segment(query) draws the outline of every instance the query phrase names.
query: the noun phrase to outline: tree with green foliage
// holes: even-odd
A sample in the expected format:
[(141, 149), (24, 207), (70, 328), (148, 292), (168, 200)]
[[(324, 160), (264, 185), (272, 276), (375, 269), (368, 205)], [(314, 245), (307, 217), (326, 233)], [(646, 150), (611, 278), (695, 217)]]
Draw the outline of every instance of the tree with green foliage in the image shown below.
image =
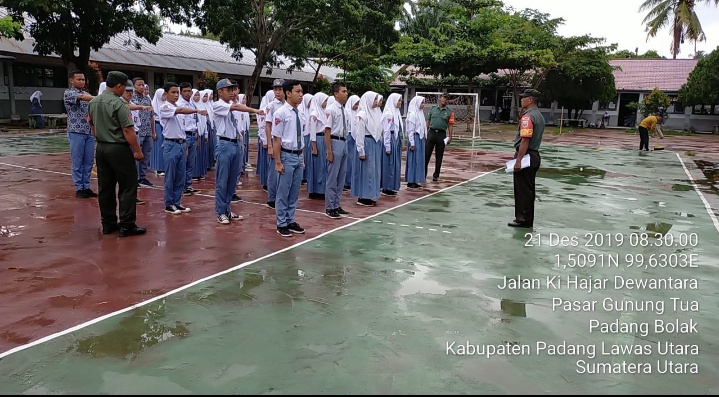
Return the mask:
[(22, 25), (18, 22), (14, 20), (11, 16), (7, 16), (0, 19), (0, 37), (5, 37), (21, 39), (22, 37)]
[(344, 13), (333, 14), (328, 23), (308, 38), (307, 49), (307, 60), (312, 60), (312, 66), (315, 71), (313, 83), (317, 80), (322, 66), (327, 65), (340, 67), (346, 71), (359, 70), (378, 63), (379, 59), (390, 52), (392, 45), (399, 37), (398, 33), (394, 27), (395, 19), (387, 16), (399, 16), (404, 0), (389, 0), (376, 2), (365, 0), (355, 0), (358, 2), (355, 6), (346, 8)]
[[(347, 52), (352, 46), (362, 42), (368, 32), (374, 35), (367, 40), (379, 42), (381, 32), (388, 33), (387, 27), (392, 27), (400, 12), (401, 4), (398, 0), (387, 1), (375, 0), (339, 0), (328, 6), (327, 2), (318, 0), (204, 0), (196, 22), (203, 33), (209, 32), (217, 36), (233, 50), (233, 56), (239, 60), (243, 58), (242, 48), (253, 52), (255, 66), (252, 73), (247, 94), (252, 95), (263, 71), (270, 73), (272, 69), (288, 62), (287, 69), (291, 71), (304, 65), (308, 56), (315, 58), (350, 58), (353, 54)], [(345, 43), (333, 49), (327, 45), (341, 43), (344, 39)], [(359, 30), (361, 34), (347, 35), (352, 29)], [(373, 27), (380, 32), (372, 31)]]
[(640, 7), (639, 11), (649, 11), (642, 22), (646, 25), (647, 37), (655, 37), (659, 30), (666, 26), (670, 27), (673, 40), (672, 41), (671, 53), (675, 60), (680, 51), (680, 46), (687, 39), (695, 43), (698, 41), (706, 41), (706, 36), (704, 32), (700, 21), (695, 11), (695, 6), (698, 2), (713, 3), (719, 6), (719, 0), (645, 0)]
[(362, 69), (339, 74), (337, 78), (343, 81), (347, 84), (348, 92), (352, 95), (357, 95), (361, 96), (365, 91), (373, 91), (383, 95), (389, 93), (391, 89), (389, 83), (392, 77), (392, 71), (386, 67), (376, 65), (372, 65)]
[(653, 50), (648, 50), (643, 54), (639, 55), (637, 51), (623, 50), (613, 52), (607, 55), (609, 59), (636, 59), (634, 58), (641, 59), (665, 59), (665, 57), (661, 56), (657, 51)]
[(671, 100), (669, 96), (660, 89), (655, 87), (649, 94), (645, 95), (643, 101), (639, 104), (638, 109), (642, 114), (646, 116), (658, 113), (660, 107), (665, 111), (670, 104)]
[(719, 104), (719, 46), (716, 49), (699, 60), (695, 67), (689, 75), (686, 83), (679, 90), (678, 100), (688, 105)]
[(595, 101), (610, 101), (616, 94), (614, 75), (612, 66), (607, 62), (607, 57), (610, 47), (578, 48), (569, 43), (567, 52), (562, 55), (557, 67), (549, 72), (540, 88), (544, 100), (556, 101), (562, 106), (569, 110), (569, 118), (574, 119), (580, 118), (584, 109), (590, 108)]
[[(68, 70), (79, 69), (87, 74), (91, 51), (96, 51), (109, 42), (111, 38), (121, 33), (133, 30), (137, 36), (155, 44), (161, 36), (160, 18), (168, 18), (175, 23), (188, 23), (197, 3), (190, 0), (115, 0), (111, 1), (83, 0), (3, 0), (2, 4), (14, 19), (27, 23), (26, 29), (34, 40), (34, 50), (41, 56), (58, 54)], [(129, 41), (125, 44), (139, 48), (141, 43)], [(22, 14), (29, 16), (26, 21)]]

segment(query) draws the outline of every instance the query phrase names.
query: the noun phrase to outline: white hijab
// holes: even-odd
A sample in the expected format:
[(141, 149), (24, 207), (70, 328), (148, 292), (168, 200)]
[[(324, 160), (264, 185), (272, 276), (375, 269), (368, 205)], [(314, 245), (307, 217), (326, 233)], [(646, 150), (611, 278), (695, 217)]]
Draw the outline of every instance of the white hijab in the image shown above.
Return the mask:
[(414, 125), (416, 130), (414, 132), (419, 133), (420, 139), (424, 139), (427, 135), (427, 128), (424, 113), (420, 107), (425, 98), (422, 96), (415, 96), (410, 102), (408, 109), (407, 122), (411, 121)]
[(383, 119), (388, 118), (392, 116), (396, 128), (395, 132), (399, 132), (400, 127), (404, 132), (404, 127), (402, 123), (402, 119), (400, 110), (397, 106), (397, 102), (403, 97), (397, 93), (393, 93), (389, 95), (389, 96), (385, 104), (383, 115)]
[[(315, 116), (319, 123), (311, 123), (311, 127), (315, 129), (314, 133), (320, 133), (324, 131), (324, 124), (326, 124), (327, 119), (325, 111), (322, 107), (323, 102), (328, 99), (328, 95), (321, 92), (315, 94), (311, 100), (310, 113), (310, 119)], [(322, 124), (322, 127), (318, 127), (318, 124)], [(319, 128), (322, 130), (317, 130)]]
[[(190, 101), (191, 100), (196, 108), (200, 110), (205, 109), (205, 104), (202, 102), (203, 92), (193, 88)], [(198, 135), (203, 135), (204, 137), (207, 133), (207, 116), (197, 113), (198, 120), (197, 125), (198, 131)], [(199, 93), (199, 100), (195, 101), (194, 97), (196, 93)]]
[(101, 82), (103, 83), (100, 83), (98, 91), (98, 95), (102, 94), (106, 89), (106, 82)]
[(299, 111), (304, 115), (305, 119), (305, 124), (303, 127), (304, 136), (305, 135), (309, 134), (310, 116), (311, 109), (310, 107), (312, 103), (311, 101), (314, 96), (313, 94), (304, 94), (302, 99), (302, 103)]
[[(363, 94), (360, 100), (360, 106), (356, 118), (366, 120), (366, 124), (367, 132), (371, 134), (376, 141), (380, 141), (382, 136), (381, 123), (381, 113), (375, 109), (373, 109), (373, 103), (376, 98), (380, 97), (380, 95), (372, 91), (368, 91)], [(358, 131), (358, 133), (362, 134), (366, 133), (363, 131)]]
[(353, 110), (354, 106), (360, 101), (360, 97), (356, 95), (349, 96), (349, 98), (345, 106), (347, 112), (349, 117), (349, 131), (351, 136), (354, 132), (357, 124), (356, 122), (356, 118), (359, 108), (357, 111)]
[[(237, 120), (240, 126), (242, 131), (248, 131), (250, 122), (249, 119), (249, 112), (238, 112), (241, 117)], [(246, 105), (246, 95), (241, 93), (239, 93), (237, 99), (237, 103), (239, 104)]]
[(156, 120), (159, 120), (160, 110), (161, 106), (163, 105), (165, 101), (161, 99), (164, 94), (164, 89), (161, 89), (161, 88), (156, 90), (154, 96), (152, 100), (152, 105), (155, 115)]
[(38, 99), (38, 103), (42, 106), (40, 101), (40, 97), (43, 95), (41, 91), (37, 90), (39, 91), (35, 91), (30, 97), (30, 102), (31, 102), (36, 98)]
[[(266, 110), (267, 107), (272, 101), (275, 98), (273, 90), (268, 90), (261, 100), (259, 109)], [(265, 115), (256, 114), (258, 122), (258, 123), (265, 120)]]

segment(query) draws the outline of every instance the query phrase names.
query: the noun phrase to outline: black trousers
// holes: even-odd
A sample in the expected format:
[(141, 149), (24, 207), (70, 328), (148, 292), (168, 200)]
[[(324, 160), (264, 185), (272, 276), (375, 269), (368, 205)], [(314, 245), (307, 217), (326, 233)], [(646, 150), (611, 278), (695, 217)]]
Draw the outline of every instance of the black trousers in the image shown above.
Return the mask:
[(514, 194), (515, 204), (515, 222), (532, 225), (534, 220), (534, 205), (536, 196), (535, 183), (536, 175), (541, 163), (541, 158), (538, 151), (529, 151), (530, 161), (530, 167), (522, 169), (513, 173)]
[(649, 134), (648, 129), (641, 126), (639, 126), (638, 129), (640, 137), (640, 145), (639, 150), (649, 150)]
[(425, 175), (428, 175), (428, 167), (433, 151), (436, 147), (435, 162), (435, 170), (432, 178), (439, 178), (445, 147), (444, 139), (446, 138), (446, 131), (430, 129), (428, 133), (425, 155)]
[[(131, 147), (126, 144), (114, 144), (98, 142), (96, 149), (96, 162), (98, 178), (98, 196), (102, 226), (107, 227), (118, 225), (122, 228), (132, 229), (136, 226), (137, 170)], [(117, 212), (117, 201), (119, 201), (119, 223)]]

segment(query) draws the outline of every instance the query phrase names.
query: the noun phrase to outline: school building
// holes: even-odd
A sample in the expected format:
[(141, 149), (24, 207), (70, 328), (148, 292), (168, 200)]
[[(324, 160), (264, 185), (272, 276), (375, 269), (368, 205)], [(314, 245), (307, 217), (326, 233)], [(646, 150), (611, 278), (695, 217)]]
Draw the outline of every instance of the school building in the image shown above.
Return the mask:
[[(242, 61), (237, 61), (232, 55), (232, 51), (218, 41), (165, 33), (154, 46), (129, 31), (116, 36), (98, 51), (91, 54), (90, 60), (97, 62), (105, 77), (109, 71), (118, 70), (127, 74), (130, 78), (143, 77), (152, 91), (163, 86), (166, 79), (178, 82), (191, 82), (196, 87), (203, 72), (209, 70), (217, 73), (220, 78), (228, 78), (237, 80), (241, 88), (247, 88), (254, 67), (255, 57), (250, 50), (242, 49)], [(4, 76), (0, 84), (0, 119), (26, 119), (30, 111), (30, 95), (39, 89), (42, 93), (41, 101), (45, 115), (66, 113), (61, 97), (68, 86), (68, 71), (58, 56), (39, 56), (33, 50), (33, 39), (27, 36), (23, 42), (5, 38), (0, 39), (0, 75)], [(296, 79), (304, 83), (313, 82), (315, 72), (311, 65), (290, 73), (287, 69), (289, 62), (285, 62), (285, 66), (274, 68), (270, 75), (263, 69), (260, 82), (256, 88), (252, 104), (258, 107), (262, 94), (271, 88), (271, 83), (274, 78)], [(136, 48), (135, 43), (140, 43), (140, 49)]]
[[(610, 116), (609, 126), (616, 126), (620, 127), (637, 125), (644, 117), (626, 106), (633, 102), (639, 102), (656, 87), (666, 93), (671, 99), (671, 103), (667, 110), (669, 116), (664, 126), (665, 129), (693, 129), (700, 132), (711, 132), (719, 122), (719, 104), (710, 104), (687, 106), (678, 101), (678, 91), (687, 80), (690, 73), (696, 65), (697, 60), (691, 59), (614, 59), (609, 61), (612, 66), (617, 67), (614, 73), (617, 96), (606, 103), (595, 102), (583, 112), (580, 117), (586, 125), (598, 125), (605, 112)], [(502, 108), (498, 118), (503, 121), (513, 121), (515, 104), (511, 87), (485, 87), (471, 90), (478, 95), (480, 103), (480, 120), (489, 120), (493, 108)], [(444, 92), (465, 93), (470, 91), (465, 87), (421, 87), (409, 86), (398, 76), (392, 83), (393, 90), (405, 91), (405, 99), (410, 99), (418, 92)], [(566, 108), (562, 117), (562, 111), (557, 102), (547, 103), (539, 102), (540, 110), (548, 122), (556, 123), (569, 117)]]

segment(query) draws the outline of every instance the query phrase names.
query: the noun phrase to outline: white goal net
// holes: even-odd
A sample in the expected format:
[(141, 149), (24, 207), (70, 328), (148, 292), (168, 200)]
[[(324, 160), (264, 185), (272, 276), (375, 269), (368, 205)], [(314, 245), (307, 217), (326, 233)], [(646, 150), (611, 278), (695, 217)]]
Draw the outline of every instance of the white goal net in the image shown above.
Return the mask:
[[(479, 114), (479, 108), (478, 93), (453, 93), (449, 92), (448, 106), (454, 112), (455, 122), (453, 129), (453, 135), (457, 138), (481, 138), (481, 130)], [(431, 107), (439, 102), (439, 97), (445, 93), (438, 92), (418, 92), (415, 94), (425, 97), (423, 110), (427, 115)]]

